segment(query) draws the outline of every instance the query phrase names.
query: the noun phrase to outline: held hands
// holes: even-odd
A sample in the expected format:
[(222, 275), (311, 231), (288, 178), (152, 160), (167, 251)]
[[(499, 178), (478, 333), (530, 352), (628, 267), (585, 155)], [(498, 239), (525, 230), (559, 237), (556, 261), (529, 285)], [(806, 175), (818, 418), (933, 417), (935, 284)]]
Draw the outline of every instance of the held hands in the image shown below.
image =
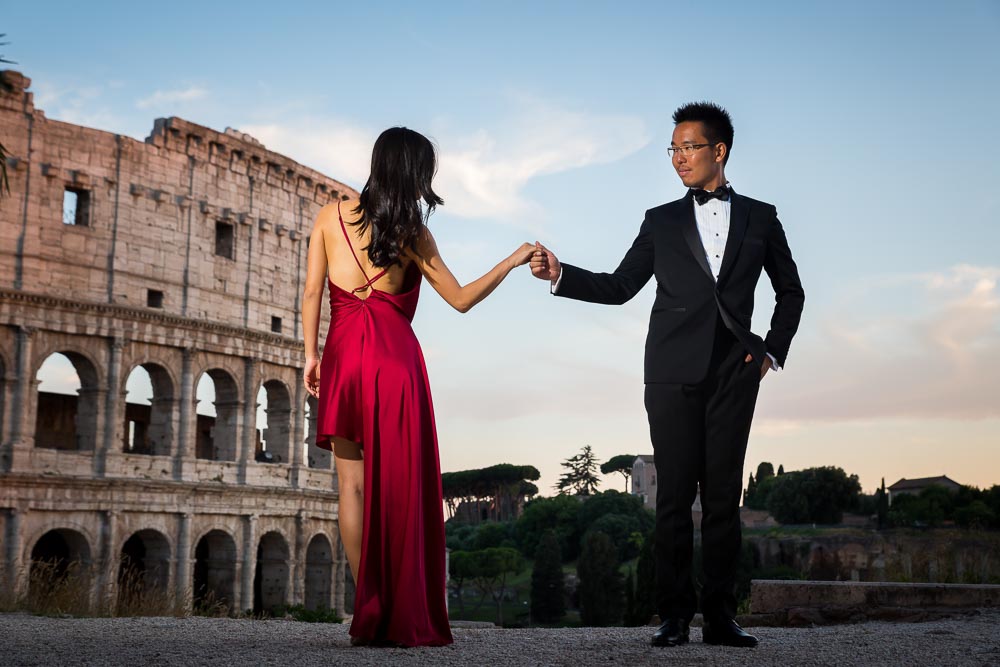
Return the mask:
[(307, 357), (304, 372), (304, 386), (307, 392), (315, 398), (319, 398), (320, 376), (320, 368), (319, 359), (312, 357)]
[(544, 280), (557, 281), (561, 273), (561, 264), (554, 254), (540, 243), (536, 241), (533, 255), (530, 262), (532, 274), (537, 278)]
[[(764, 361), (761, 365), (761, 380), (765, 377), (767, 373), (770, 369), (772, 364), (770, 356), (765, 355)], [(745, 363), (750, 363), (752, 360), (752, 356), (748, 354), (745, 358)]]
[(517, 267), (528, 263), (536, 249), (535, 246), (529, 243), (523, 243), (508, 259), (511, 263), (512, 267)]

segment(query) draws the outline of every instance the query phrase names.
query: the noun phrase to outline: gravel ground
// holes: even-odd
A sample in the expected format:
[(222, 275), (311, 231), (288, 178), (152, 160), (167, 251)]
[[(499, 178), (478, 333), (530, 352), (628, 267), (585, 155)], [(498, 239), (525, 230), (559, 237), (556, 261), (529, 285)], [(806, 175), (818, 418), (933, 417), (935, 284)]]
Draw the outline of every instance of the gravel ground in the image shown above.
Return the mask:
[(871, 623), (802, 629), (754, 628), (762, 644), (755, 649), (733, 649), (702, 645), (700, 628), (692, 628), (691, 645), (658, 649), (647, 644), (653, 628), (524, 629), (520, 630), (455, 628), (455, 643), (449, 647), (404, 649), (350, 647), (347, 626), (274, 620), (264, 621), (201, 618), (51, 618), (17, 614), (0, 614), (0, 665), (125, 665), (298, 666), (319, 665), (487, 665), (606, 665), (610, 664), (751, 665), (1000, 665), (1000, 610), (990, 610), (968, 617), (922, 623)]

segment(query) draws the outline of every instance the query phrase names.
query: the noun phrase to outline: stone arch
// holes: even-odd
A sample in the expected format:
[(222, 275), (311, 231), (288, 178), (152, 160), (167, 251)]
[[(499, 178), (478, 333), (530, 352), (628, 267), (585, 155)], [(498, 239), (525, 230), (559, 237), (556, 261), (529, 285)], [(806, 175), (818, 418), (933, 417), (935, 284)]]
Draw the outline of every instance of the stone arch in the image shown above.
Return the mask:
[(221, 461), (236, 461), (238, 451), (238, 426), (240, 422), (240, 397), (238, 383), (229, 371), (218, 368), (211, 368), (201, 373), (195, 385), (198, 394), (202, 394), (202, 383), (207, 377), (210, 381), (214, 398), (211, 402), (212, 409), (201, 405), (202, 401), (198, 401), (197, 415), (196, 450), (196, 458)]
[(80, 451), (93, 451), (96, 447), (100, 408), (99, 401), (100, 390), (97, 366), (90, 357), (80, 352), (60, 347), (43, 357), (35, 371), (36, 382), (42, 382), (39, 377), (47, 363), (55, 355), (61, 355), (69, 361), (75, 371), (77, 384), (76, 395), (59, 392), (37, 390), (36, 402), (35, 446), (41, 448)]
[[(127, 453), (169, 456), (172, 451), (176, 400), (174, 379), (165, 367), (157, 363), (146, 361), (135, 365), (129, 370), (125, 384), (125, 405), (123, 449)], [(140, 389), (144, 389), (148, 383), (152, 395), (148, 398), (129, 395)]]
[(30, 553), (29, 590), (30, 606), (42, 611), (57, 607), (68, 613), (89, 611), (94, 583), (93, 578), (93, 561), (90, 543), (83, 533), (71, 528), (60, 527), (48, 530), (33, 543)]
[(331, 602), (335, 567), (332, 543), (324, 533), (318, 533), (310, 539), (306, 552), (305, 583), (305, 606), (308, 610), (327, 609), (333, 608)]
[(290, 447), (292, 418), (291, 396), (287, 386), (280, 380), (272, 379), (263, 382), (258, 392), (258, 400), (263, 397), (266, 405), (264, 411), (267, 425), (262, 434), (262, 451), (258, 451), (255, 459), (260, 460), (264, 459), (263, 452), (270, 454), (270, 460), (276, 463), (290, 464), (292, 460), (292, 452)]
[(119, 613), (128, 613), (129, 610), (140, 609), (154, 598), (162, 598), (168, 595), (171, 554), (170, 542), (162, 533), (154, 529), (143, 529), (133, 533), (119, 548), (119, 564), (117, 584)]
[(209, 609), (221, 606), (230, 609), (235, 601), (236, 583), (236, 543), (230, 534), (220, 529), (212, 529), (205, 533), (196, 543), (194, 553), (193, 586), (193, 599), (195, 608)]
[(332, 464), (331, 451), (316, 446), (318, 407), (318, 401), (315, 397), (307, 396), (303, 411), (305, 441), (303, 445), (305, 452), (305, 458), (309, 468), (324, 469), (330, 469)]
[(289, 551), (288, 543), (279, 531), (271, 531), (264, 534), (258, 543), (255, 575), (253, 585), (253, 610), (257, 613), (270, 613), (287, 604), (288, 597)]

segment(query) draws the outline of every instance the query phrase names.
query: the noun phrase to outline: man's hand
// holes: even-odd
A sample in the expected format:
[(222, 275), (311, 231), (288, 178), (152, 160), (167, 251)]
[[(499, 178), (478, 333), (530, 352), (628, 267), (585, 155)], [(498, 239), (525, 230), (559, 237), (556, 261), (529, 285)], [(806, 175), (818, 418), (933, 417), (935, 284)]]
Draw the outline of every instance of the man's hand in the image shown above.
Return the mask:
[[(765, 355), (764, 361), (761, 365), (761, 380), (765, 377), (767, 373), (771, 368), (772, 364), (770, 356)], [(745, 363), (749, 363), (752, 361), (752, 357), (749, 353), (745, 358)]]
[(530, 265), (532, 273), (537, 278), (554, 282), (558, 280), (561, 273), (561, 264), (554, 254), (538, 242), (535, 242), (536, 249), (530, 261)]

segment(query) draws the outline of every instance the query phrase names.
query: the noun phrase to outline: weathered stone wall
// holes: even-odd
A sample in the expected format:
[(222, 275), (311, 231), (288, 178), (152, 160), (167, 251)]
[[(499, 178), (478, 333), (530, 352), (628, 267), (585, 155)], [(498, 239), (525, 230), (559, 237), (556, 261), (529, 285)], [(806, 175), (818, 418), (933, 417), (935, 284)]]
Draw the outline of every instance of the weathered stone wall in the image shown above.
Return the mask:
[[(1, 202), (4, 223), (0, 237), (0, 278), (5, 287), (75, 300), (147, 308), (147, 289), (163, 291), (162, 313), (271, 333), (272, 317), (282, 318), (282, 334), (299, 339), (299, 306), (305, 272), (305, 239), (320, 206), (357, 194), (345, 185), (268, 150), (248, 136), (233, 132), (223, 133), (177, 118), (158, 119), (145, 143), (123, 136), (49, 119), (33, 106), (27, 78), (9, 71), (2, 74), (14, 91), (0, 95), (0, 127), (8, 154), (12, 196)], [(89, 194), (89, 226), (63, 225), (63, 194), (67, 186)], [(234, 235), (233, 258), (216, 256), (216, 223), (232, 225)]]
[(1000, 533), (942, 529), (922, 531), (898, 530), (884, 531), (842, 530), (830, 534), (773, 536), (748, 535), (744, 538), (754, 553), (755, 567), (773, 575), (780, 570), (811, 580), (877, 582), (917, 582), (971, 584), (1000, 584)]
[[(311, 445), (315, 422), (304, 418), (307, 398), (301, 383), (302, 346), (299, 314), (309, 227), (321, 205), (357, 194), (348, 187), (268, 150), (251, 138), (233, 131), (219, 132), (178, 118), (158, 119), (146, 142), (49, 119), (34, 106), (28, 78), (9, 71), (0, 73), (7, 90), (0, 91), (0, 140), (7, 150), (11, 194), (0, 199), (0, 569), (0, 587), (16, 591), (26, 588), (34, 549), (42, 538), (90, 565), (94, 598), (115, 592), (117, 564), (129, 539), (138, 536), (159, 566), (167, 562), (169, 591), (188, 600), (200, 578), (221, 584), (233, 609), (253, 608), (257, 554), (261, 549), (267, 602), (307, 603), (344, 610), (345, 564), (337, 526), (336, 480), (328, 452)], [(37, 371), (52, 353), (62, 353), (71, 360), (82, 386), (71, 415), (39, 413)], [(128, 451), (126, 408), (126, 382), (138, 365), (149, 371), (154, 389), (149, 424), (156, 442), (142, 453)], [(206, 373), (215, 382), (216, 400), (209, 445), (197, 456), (196, 386)], [(68, 451), (34, 440), (38, 421), (74, 425), (73, 444)], [(268, 394), (268, 448), (276, 462), (257, 462), (257, 395), (262, 386)], [(85, 224), (64, 224), (63, 199), (67, 190), (76, 194), (85, 210)], [(218, 230), (231, 232), (231, 240), (219, 255)]]

